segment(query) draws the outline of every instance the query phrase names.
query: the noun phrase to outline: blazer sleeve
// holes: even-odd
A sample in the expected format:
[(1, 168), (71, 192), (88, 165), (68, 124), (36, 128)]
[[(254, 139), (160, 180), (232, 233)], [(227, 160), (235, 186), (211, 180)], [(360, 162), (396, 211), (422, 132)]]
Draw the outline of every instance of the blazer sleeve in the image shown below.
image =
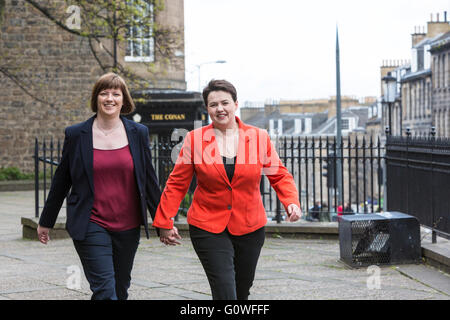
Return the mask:
[(39, 225), (49, 228), (53, 228), (64, 200), (70, 190), (72, 183), (70, 172), (69, 160), (71, 147), (70, 142), (71, 139), (67, 129), (65, 131), (65, 137), (60, 162), (54, 174), (49, 193), (39, 220)]
[(271, 185), (276, 192), (278, 197), (285, 208), (286, 212), (289, 205), (293, 203), (300, 207), (299, 196), (297, 188), (293, 177), (282, 163), (270, 139), (270, 136), (265, 132), (265, 141), (263, 144), (265, 159), (263, 159), (263, 172), (267, 177)]
[(146, 196), (146, 201), (147, 207), (150, 213), (152, 220), (154, 220), (156, 210), (160, 201), (161, 191), (159, 185), (157, 176), (153, 166), (152, 161), (149, 139), (148, 128), (145, 127), (144, 134), (143, 133), (144, 143), (145, 170), (146, 178), (145, 188)]
[(192, 131), (187, 134), (175, 164), (174, 168), (170, 174), (161, 197), (161, 200), (157, 209), (154, 221), (153, 226), (166, 229), (173, 229), (173, 219), (177, 213), (181, 202), (185, 196), (191, 182), (194, 172), (194, 166), (192, 158)]

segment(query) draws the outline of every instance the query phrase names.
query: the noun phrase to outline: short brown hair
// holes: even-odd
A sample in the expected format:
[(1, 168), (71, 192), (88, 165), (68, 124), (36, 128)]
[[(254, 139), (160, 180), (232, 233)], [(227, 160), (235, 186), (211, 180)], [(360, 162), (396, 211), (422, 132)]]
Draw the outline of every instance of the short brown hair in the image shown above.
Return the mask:
[(96, 113), (98, 108), (97, 103), (97, 99), (100, 92), (107, 89), (121, 89), (123, 96), (123, 103), (122, 108), (120, 114), (127, 114), (132, 113), (135, 109), (135, 105), (130, 94), (126, 84), (122, 77), (114, 73), (108, 73), (103, 75), (98, 79), (93, 88), (91, 98), (91, 103), (90, 103), (92, 111)]
[(237, 92), (235, 87), (229, 82), (225, 80), (216, 80), (212, 79), (204, 89), (202, 94), (204, 102), (206, 107), (208, 106), (208, 97), (211, 92), (216, 91), (222, 91), (227, 92), (231, 95), (234, 102), (238, 101), (237, 100)]

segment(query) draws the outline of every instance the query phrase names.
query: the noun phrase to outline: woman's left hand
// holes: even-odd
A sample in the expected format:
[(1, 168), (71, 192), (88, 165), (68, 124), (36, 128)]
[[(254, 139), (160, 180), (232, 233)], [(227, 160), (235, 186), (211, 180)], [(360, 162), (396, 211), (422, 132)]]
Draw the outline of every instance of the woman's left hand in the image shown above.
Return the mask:
[(287, 221), (294, 222), (300, 219), (302, 215), (302, 211), (301, 210), (297, 205), (292, 203), (288, 207), (288, 216), (286, 220)]
[(181, 244), (177, 239), (181, 239), (181, 237), (178, 232), (178, 230), (174, 225), (173, 229), (165, 229), (161, 228), (160, 231), (160, 241), (166, 245), (170, 245), (173, 246)]

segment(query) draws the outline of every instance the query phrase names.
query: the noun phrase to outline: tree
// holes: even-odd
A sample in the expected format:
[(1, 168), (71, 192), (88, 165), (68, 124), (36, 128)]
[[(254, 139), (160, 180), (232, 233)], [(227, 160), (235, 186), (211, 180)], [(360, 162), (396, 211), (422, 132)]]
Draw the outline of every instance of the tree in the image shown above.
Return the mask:
[[(154, 78), (160, 65), (163, 69), (176, 60), (176, 53), (183, 45), (182, 30), (157, 23), (155, 18), (164, 8), (164, 0), (130, 0), (126, 1), (114, 0), (63, 0), (59, 1), (47, 0), (25, 0), (25, 2), (36, 9), (65, 32), (77, 35), (88, 40), (89, 47), (99, 66), (103, 72), (115, 72), (127, 78), (131, 86), (140, 87), (148, 85), (148, 80), (130, 68), (125, 66), (119, 57), (132, 50), (136, 52), (145, 50), (153, 52), (153, 58), (141, 62), (150, 76)], [(33, 93), (43, 84), (29, 82), (31, 78), (23, 74), (20, 57), (12, 56), (5, 53), (0, 53), (0, 73), (9, 78), (27, 94), (36, 100), (50, 105), (54, 102)], [(4, 1), (0, 0), (0, 9), (4, 5)]]

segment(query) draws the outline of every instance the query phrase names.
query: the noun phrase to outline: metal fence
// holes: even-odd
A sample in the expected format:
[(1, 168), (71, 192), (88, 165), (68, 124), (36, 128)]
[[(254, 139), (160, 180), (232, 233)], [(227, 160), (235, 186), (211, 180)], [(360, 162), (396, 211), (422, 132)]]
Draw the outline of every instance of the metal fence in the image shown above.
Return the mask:
[[(293, 176), (300, 194), (300, 201), (303, 212), (307, 213), (307, 218), (323, 221), (335, 220), (340, 206), (349, 203), (352, 213), (364, 213), (382, 211), (383, 207), (383, 183), (384, 149), (379, 138), (375, 140), (371, 137), (347, 137), (338, 144), (335, 137), (296, 137), (288, 136), (279, 137), (275, 136), (271, 138), (277, 150), (281, 160)], [(275, 192), (270, 187), (265, 176), (262, 181), (262, 196), (268, 214), (276, 213), (277, 205)], [(337, 188), (338, 174), (342, 182), (342, 191), (339, 195)], [(320, 206), (319, 212), (315, 212), (318, 208), (313, 208), (316, 203)]]
[[(335, 220), (339, 206), (347, 202), (351, 205), (353, 212), (368, 213), (382, 210), (383, 199), (382, 180), (380, 176), (381, 169), (384, 165), (384, 150), (379, 139), (375, 142), (370, 138), (348, 138), (338, 145), (335, 138), (325, 137), (312, 138), (310, 137), (271, 137), (281, 160), (293, 176), (300, 194), (300, 202), (303, 210), (308, 220), (330, 221)], [(61, 144), (58, 140), (55, 144), (52, 140), (39, 142), (36, 138), (35, 143), (35, 175), (36, 185), (35, 216), (39, 217), (39, 192), (43, 191), (45, 203), (48, 189), (47, 181), (51, 181), (61, 153)], [(162, 191), (174, 165), (173, 161), (178, 153), (181, 146), (181, 141), (172, 141), (168, 138), (160, 138), (158, 142), (151, 143), (151, 148), (153, 163)], [(281, 221), (283, 208), (269, 183), (267, 178), (262, 176), (260, 188), (262, 198), (268, 217), (274, 220)], [(186, 196), (180, 205), (179, 214), (185, 215), (191, 203), (196, 181), (194, 177)], [(343, 191), (340, 196), (336, 191), (337, 172), (341, 172)], [(44, 177), (43, 190), (39, 191), (39, 177), (43, 173)], [(320, 204), (320, 208), (312, 208), (315, 203)]]
[[(427, 137), (408, 137), (388, 136), (385, 148), (379, 138), (356, 137), (343, 139), (339, 145), (334, 137), (301, 137), (273, 136), (271, 139), (277, 150), (281, 160), (293, 176), (298, 189), (302, 208), (308, 220), (335, 221), (339, 206), (349, 202), (354, 213), (382, 212), (386, 201), (386, 211), (400, 211), (417, 217), (421, 224), (433, 230), (433, 241), (436, 241), (436, 232), (448, 238), (450, 233), (450, 139)], [(43, 198), (45, 203), (50, 183), (61, 156), (61, 142), (52, 139), (39, 142), (36, 137), (34, 158), (35, 162), (35, 216), (39, 217), (40, 206), (38, 193), (43, 192)], [(151, 144), (153, 162), (162, 191), (174, 165), (173, 161), (178, 153), (182, 142), (163, 138)], [(262, 176), (260, 189), (262, 198), (268, 217), (281, 222), (283, 208), (269, 183), (267, 178)], [(191, 203), (196, 181), (194, 177), (187, 194), (180, 206), (179, 213), (185, 215)], [(336, 184), (338, 172), (342, 180), (342, 194), (337, 193)], [(315, 203), (320, 204), (320, 209), (312, 208)]]
[(433, 242), (436, 242), (436, 232), (448, 238), (450, 234), (450, 139), (429, 137), (393, 136), (388, 138), (386, 144), (387, 178), (387, 210), (392, 211), (400, 211), (417, 217), (421, 224), (433, 230)]
[[(39, 196), (40, 191), (43, 193), (43, 199), (44, 204), (47, 198), (47, 191), (49, 187), (48, 181), (50, 183), (53, 177), (55, 168), (59, 163), (61, 155), (62, 150), (61, 143), (59, 140), (55, 143), (52, 137), (49, 142), (44, 139), (40, 144), (38, 138), (35, 138), (34, 158), (35, 184), (35, 217), (38, 218), (40, 209)], [(43, 180), (43, 186), (42, 190), (40, 190), (40, 182), (41, 176)]]

